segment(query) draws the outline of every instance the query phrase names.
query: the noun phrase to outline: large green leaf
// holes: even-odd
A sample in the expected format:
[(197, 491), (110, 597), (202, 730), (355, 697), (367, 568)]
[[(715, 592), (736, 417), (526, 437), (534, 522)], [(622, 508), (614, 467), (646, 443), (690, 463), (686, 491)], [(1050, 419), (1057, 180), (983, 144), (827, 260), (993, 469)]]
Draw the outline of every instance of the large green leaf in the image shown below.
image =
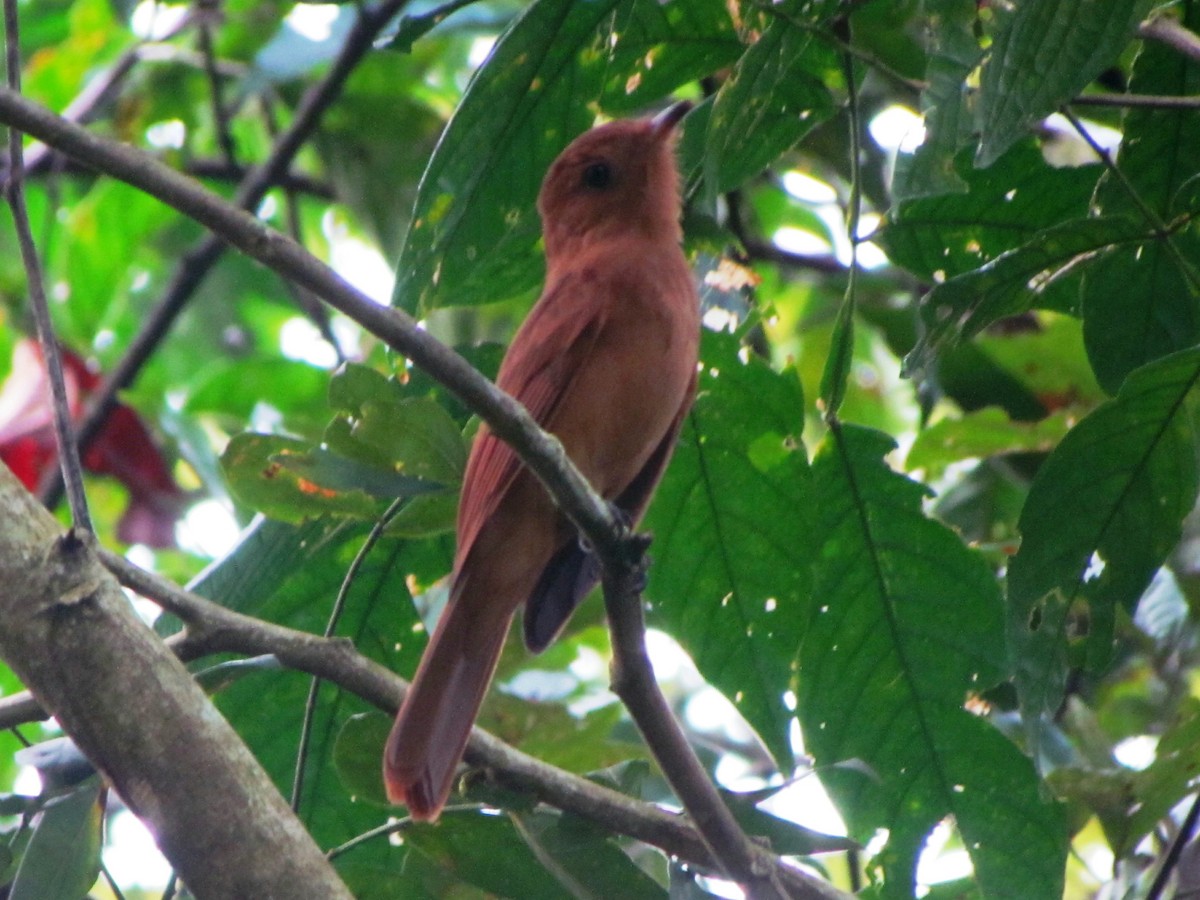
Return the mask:
[(569, 900), (575, 895), (548, 874), (536, 855), (507, 816), (488, 815), (473, 811), (446, 811), (436, 825), (415, 825), (404, 832), (405, 841), (432, 863), (455, 878), (483, 889), (488, 895), (515, 900)]
[[(1059, 811), (1040, 798), (1036, 775), (1028, 760), (992, 726), (963, 708), (967, 698), (995, 684), (1003, 674), (1002, 608), (995, 578), (981, 556), (967, 549), (955, 533), (923, 515), (924, 487), (892, 471), (881, 458), (895, 447), (887, 436), (853, 425), (831, 431), (813, 463), (819, 533), (824, 536), (814, 588), (811, 619), (800, 653), (799, 710), (806, 746), (823, 768), (821, 776), (850, 827), (851, 836), (866, 842), (880, 826), (891, 830), (881, 860), (887, 896), (910, 897), (917, 855), (932, 826), (951, 815), (974, 861), (976, 878), (985, 897), (1052, 897), (1061, 895), (1067, 835)], [(857, 760), (858, 766), (831, 766)]]
[(1130, 375), (1118, 395), (1075, 426), (1037, 472), (1020, 519), (1021, 545), (1008, 570), (1008, 635), (1026, 729), (1036, 758), (1044, 757), (1048, 738), (1043, 724), (1061, 705), (1067, 676), (1069, 631), (1088, 639), (1093, 662), (1105, 662), (1111, 650), (1113, 620), (1118, 604), (1130, 610), (1180, 536), (1180, 520), (1192, 509), (1197, 490), (1196, 440), (1188, 401), (1200, 376), (1200, 350), (1192, 348), (1143, 367)]
[[(1100, 384), (1114, 393), (1129, 372), (1149, 361), (1200, 342), (1200, 242), (1193, 230), (1172, 235), (1162, 234), (1108, 256), (1084, 276), (1081, 295), (1088, 352)], [(1096, 207), (1103, 215), (1124, 214), (1145, 223), (1148, 231), (1171, 221), (1179, 211), (1194, 217), (1200, 207), (1178, 210), (1181, 188), (1200, 171), (1200, 157), (1192, 150), (1200, 144), (1200, 117), (1188, 110), (1133, 108), (1124, 119), (1124, 135), (1116, 163), (1123, 177), (1106, 176), (1097, 190)], [(1200, 94), (1200, 64), (1164, 44), (1148, 41), (1135, 63), (1129, 89), (1131, 93), (1186, 96)], [(1190, 3), (1186, 22), (1193, 30), (1200, 26), (1200, 4)]]
[(927, 329), (904, 363), (909, 372), (923, 369), (941, 346), (971, 337), (996, 320), (1038, 307), (1067, 305), (1075, 295), (1079, 271), (1120, 248), (1134, 246), (1145, 236), (1146, 228), (1126, 218), (1101, 217), (1069, 221), (1038, 232), (1027, 244), (998, 256), (981, 267), (938, 284), (921, 301), (921, 317)]
[(976, 3), (971, 0), (950, 0), (938, 3), (927, 34), (926, 86), (922, 91), (919, 105), (924, 117), (925, 139), (915, 152), (898, 155), (892, 183), (893, 194), (900, 200), (929, 195), (963, 191), (966, 186), (955, 162), (958, 151), (966, 145), (973, 135), (972, 111), (966, 81), (982, 55), (975, 29), (978, 12)]
[(1088, 85), (1108, 66), (1132, 37), (1135, 26), (1149, 6), (1148, 0), (1111, 0), (1103, 5), (1090, 0), (1048, 0), (1016, 4), (1015, 11), (1001, 21), (982, 75), (979, 98), (982, 134), (979, 156), (980, 165), (989, 166), (1034, 123), (1053, 112)]
[(567, 142), (594, 122), (597, 103), (616, 110), (650, 103), (691, 78), (733, 61), (741, 49), (724, 5), (716, 0), (659, 4), (653, 0), (601, 0), (583, 4), (568, 0), (537, 0), (500, 39), (485, 65), (477, 72), (425, 171), (397, 269), (394, 304), (421, 314), (441, 305), (478, 303), (515, 296), (535, 288), (542, 267), (536, 248), (539, 232), (534, 203), (543, 173)]
[(1052, 168), (1031, 140), (1016, 145), (988, 169), (973, 169), (968, 150), (954, 158), (954, 170), (960, 178), (965, 192), (901, 202), (882, 231), (881, 242), (892, 261), (926, 280), (946, 280), (969, 272), (1030, 241), (1042, 229), (1085, 215), (1102, 167), (1095, 165), (1070, 168)]
[(794, 22), (787, 13), (801, 4), (791, 3), (772, 9), (765, 29), (739, 60), (718, 92), (708, 123), (706, 164), (710, 173), (710, 189), (720, 192), (728, 191), (761, 171), (834, 112), (834, 102), (827, 83), (841, 80), (837, 56), (829, 40), (815, 33), (815, 23)]
[(649, 591), (654, 621), (681, 642), (707, 680), (731, 699), (766, 745), (784, 772), (790, 771), (792, 760), (789, 732), (792, 716), (783, 699), (801, 634), (802, 610), (810, 589), (809, 554), (812, 539), (810, 487), (807, 462), (799, 436), (803, 426), (803, 397), (794, 372), (777, 373), (755, 358), (742, 362), (733, 336), (706, 332), (702, 345), (703, 368), (696, 405), (683, 427), (680, 445), (650, 511), (646, 526), (656, 535)]

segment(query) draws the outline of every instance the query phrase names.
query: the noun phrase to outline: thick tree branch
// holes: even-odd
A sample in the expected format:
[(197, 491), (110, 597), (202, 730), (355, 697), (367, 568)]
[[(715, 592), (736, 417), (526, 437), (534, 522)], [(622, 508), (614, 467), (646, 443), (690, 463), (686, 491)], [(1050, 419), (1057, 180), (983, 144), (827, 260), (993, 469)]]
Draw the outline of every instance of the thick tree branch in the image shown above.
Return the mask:
[(116, 580), (105, 570), (87, 544), (72, 533), (63, 536), (59, 522), (34, 500), (5, 466), (0, 470), (0, 579), (6, 588), (0, 594), (0, 654), (114, 785), (131, 809), (153, 828), (163, 852), (198, 897), (242, 897), (349, 898), (349, 892), (239, 737), (215, 709), (184, 667), (136, 615)]
[[(185, 662), (219, 653), (237, 653), (249, 656), (274, 655), (283, 665), (333, 683), (390, 714), (398, 708), (408, 684), (386, 668), (359, 654), (349, 640), (316, 636), (241, 614), (194, 594), (157, 575), (145, 571), (110, 551), (100, 550), (101, 560), (125, 586), (157, 603), (187, 624), (186, 630), (167, 641)], [(718, 867), (697, 829), (685, 819), (555, 767), (519, 751), (484, 730), (475, 727), (465, 755), (466, 762), (496, 784), (597, 823), (609, 830), (635, 838), (699, 868), (716, 871)], [(798, 870), (756, 845), (750, 845), (760, 864), (777, 873), (789, 896), (847, 900), (848, 895)], [(28, 694), (0, 699), (0, 729), (46, 718), (46, 714)]]

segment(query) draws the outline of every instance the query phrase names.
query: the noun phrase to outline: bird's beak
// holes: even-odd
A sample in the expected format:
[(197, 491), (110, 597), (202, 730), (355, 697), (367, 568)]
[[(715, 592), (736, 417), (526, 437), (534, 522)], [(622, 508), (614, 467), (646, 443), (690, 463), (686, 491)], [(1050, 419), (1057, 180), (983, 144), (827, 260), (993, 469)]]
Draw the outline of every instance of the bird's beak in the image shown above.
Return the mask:
[(657, 139), (662, 139), (671, 134), (679, 123), (692, 108), (693, 104), (685, 100), (676, 103), (655, 115), (651, 121), (652, 132)]

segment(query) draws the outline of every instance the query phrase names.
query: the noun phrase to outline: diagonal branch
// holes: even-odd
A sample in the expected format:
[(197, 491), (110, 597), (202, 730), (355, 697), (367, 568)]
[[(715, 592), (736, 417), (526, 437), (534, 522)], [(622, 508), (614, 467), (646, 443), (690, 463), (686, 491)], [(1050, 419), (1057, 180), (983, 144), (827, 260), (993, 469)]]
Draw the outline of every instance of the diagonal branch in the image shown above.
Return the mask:
[(481, 375), (467, 361), (419, 327), (415, 320), (401, 310), (382, 307), (293, 241), (270, 228), (249, 213), (206, 190), (202, 186), (141, 151), (98, 136), (7, 89), (0, 89), (0, 122), (15, 127), (96, 170), (125, 181), (204, 225), (214, 233), (213, 241), (226, 243), (312, 292), (416, 364), (455, 393), (466, 406), (486, 420), (498, 437), (514, 446), (530, 469), (542, 480), (562, 508), (601, 555), (619, 559), (624, 530), (611, 511), (570, 462), (557, 439), (540, 430), (524, 408)]
[[(325, 110), (336, 100), (350, 75), (373, 46), (379, 34), (409, 0), (384, 0), (379, 5), (362, 9), (341, 50), (324, 79), (305, 94), (298, 107), (290, 127), (281, 135), (267, 161), (250, 171), (237, 190), (233, 202), (243, 210), (255, 210), (272, 186), (285, 178), (292, 161), (317, 126)], [(87, 448), (116, 404), (118, 391), (131, 385), (225, 249), (225, 243), (215, 234), (210, 234), (184, 255), (158, 305), (151, 311), (121, 360), (97, 389), (79, 426), (78, 438), (81, 449)], [(58, 490), (57, 478), (52, 473), (38, 493), (51, 503)]]
[[(474, 412), (480, 415), (501, 439), (513, 446), (601, 558), (610, 582), (623, 583), (637, 563), (636, 542), (571, 463), (556, 438), (540, 430), (523, 407), (488, 381), (463, 359), (420, 328), (413, 319), (402, 311), (379, 306), (295, 243), (186, 178), (139, 151), (100, 138), (9, 92), (0, 91), (0, 119), (28, 132), (74, 158), (153, 195), (209, 228), (223, 240), (312, 292), (414, 362), (457, 395)], [(758, 885), (771, 869), (758, 850), (738, 832), (733, 848), (725, 838), (710, 837), (710, 847), (732, 855), (721, 857), (722, 866), (739, 879)], [(704, 797), (698, 823), (705, 825), (721, 814), (708, 808)], [(666, 766), (676, 765), (673, 752), (659, 756)], [(690, 811), (697, 798), (683, 796)]]

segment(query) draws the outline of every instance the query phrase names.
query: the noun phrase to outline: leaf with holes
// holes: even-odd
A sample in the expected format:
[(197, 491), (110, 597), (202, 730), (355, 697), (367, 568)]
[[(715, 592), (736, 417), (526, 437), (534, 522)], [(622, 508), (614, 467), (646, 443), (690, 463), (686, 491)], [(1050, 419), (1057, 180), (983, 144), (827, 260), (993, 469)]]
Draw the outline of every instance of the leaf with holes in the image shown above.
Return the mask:
[(954, 162), (965, 192), (901, 202), (882, 233), (882, 242), (891, 261), (929, 281), (948, 279), (976, 269), (1005, 252), (1018, 248), (1034, 238), (1041, 230), (1066, 220), (1084, 217), (1102, 167), (1098, 164), (1068, 168), (1051, 167), (1031, 140), (1016, 145), (988, 169), (973, 169), (969, 152), (960, 153)]
[[(1081, 292), (1086, 346), (1099, 382), (1112, 393), (1130, 371), (1149, 361), (1200, 342), (1200, 244), (1193, 225), (1190, 231), (1154, 235), (1151, 239), (1112, 255), (1085, 276)], [(1193, 110), (1133, 109), (1125, 116), (1124, 133), (1116, 163), (1123, 177), (1105, 176), (1097, 189), (1096, 206), (1105, 215), (1124, 213), (1143, 220), (1151, 230), (1156, 222), (1146, 220), (1147, 211), (1158, 223), (1168, 223), (1177, 216), (1194, 217), (1200, 209), (1196, 196), (1183, 187), (1200, 172), (1200, 158), (1193, 149), (1200, 145), (1200, 118)], [(1175, 49), (1156, 42), (1147, 42), (1135, 64), (1129, 90), (1137, 94), (1186, 96), (1200, 94), (1200, 65)], [(1191, 4), (1187, 26), (1200, 29), (1200, 4)]]
[(696, 404), (683, 426), (679, 447), (649, 513), (646, 527), (656, 535), (648, 592), (654, 622), (680, 641), (707, 680), (727, 696), (757, 732), (785, 774), (791, 771), (793, 759), (789, 735), (792, 716), (783, 698), (801, 635), (802, 611), (810, 590), (811, 502), (808, 465), (800, 439), (804, 407), (799, 380), (793, 372), (776, 373), (756, 357), (742, 362), (734, 336), (705, 332), (702, 345), (703, 365)]
[(516, 296), (535, 289), (543, 266), (536, 248), (540, 229), (533, 205), (544, 173), (568, 141), (593, 123), (597, 104), (616, 111), (644, 107), (687, 81), (736, 59), (742, 48), (723, 4), (715, 1), (661, 4), (650, 0), (599, 0), (585, 4), (568, 0), (541, 0), (530, 5), (498, 42), (484, 66), (477, 73), (439, 143), (422, 178), (410, 227), (398, 262), (394, 304), (421, 315), (440, 305), (481, 303)]
[(1108, 67), (1133, 35), (1135, 27), (1151, 4), (1146, 0), (1057, 0), (1051, 3), (1030, 2), (1017, 4), (1014, 12), (1001, 22), (982, 74), (979, 100), (982, 129), (979, 164), (988, 167), (1034, 123), (1056, 111), (1063, 103), (1071, 99)]
[(1071, 307), (1077, 294), (1078, 272), (1106, 254), (1138, 243), (1145, 235), (1145, 227), (1125, 217), (1106, 217), (1069, 221), (1043, 230), (1025, 245), (1002, 254), (976, 270), (954, 277), (933, 288), (921, 301), (921, 316), (927, 330), (903, 362), (907, 373), (926, 368), (940, 347), (975, 335), (992, 322), (1037, 307)]
[(1008, 570), (1009, 641), (1017, 666), (1015, 675), (1031, 749), (1040, 752), (1048, 740), (1043, 723), (1061, 704), (1068, 670), (1068, 631), (1076, 627), (1085, 637), (1094, 666), (1106, 662), (1111, 649), (1113, 622), (1117, 605), (1130, 611), (1179, 537), (1182, 519), (1192, 508), (1197, 492), (1197, 461), (1189, 401), (1200, 378), (1200, 348), (1176, 354), (1132, 372), (1115, 399), (1103, 404), (1073, 428), (1041, 467), (1032, 484), (1019, 521), (1022, 543)]
[(775, 13), (756, 42), (748, 48), (718, 92), (708, 122), (706, 164), (710, 169), (712, 189), (721, 193), (735, 188), (762, 170), (833, 114), (835, 106), (828, 84), (841, 82), (838, 60), (831, 44), (813, 30)]
[(816, 571), (812, 616), (801, 646), (798, 707), (805, 741), (850, 829), (850, 836), (865, 843), (882, 826), (891, 831), (881, 856), (886, 896), (912, 897), (916, 858), (931, 828), (951, 816), (975, 864), (977, 884), (985, 896), (1060, 897), (1068, 836), (1059, 811), (1041, 799), (1036, 773), (1020, 751), (987, 722), (964, 709), (965, 700), (1000, 681), (1005, 666), (1001, 600), (993, 574), (980, 555), (968, 549), (951, 529), (926, 517), (920, 508), (927, 489), (890, 469), (881, 458), (895, 448), (888, 436), (848, 424), (831, 432), (812, 463), (818, 531), (824, 538)]

